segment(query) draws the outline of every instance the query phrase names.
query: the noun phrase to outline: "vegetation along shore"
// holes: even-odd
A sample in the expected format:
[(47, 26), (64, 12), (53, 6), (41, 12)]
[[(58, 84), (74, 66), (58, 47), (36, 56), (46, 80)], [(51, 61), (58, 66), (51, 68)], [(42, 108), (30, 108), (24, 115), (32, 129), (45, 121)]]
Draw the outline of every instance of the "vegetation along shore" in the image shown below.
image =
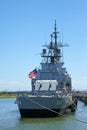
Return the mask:
[(16, 97), (16, 93), (12, 92), (0, 92), (0, 98), (15, 98)]

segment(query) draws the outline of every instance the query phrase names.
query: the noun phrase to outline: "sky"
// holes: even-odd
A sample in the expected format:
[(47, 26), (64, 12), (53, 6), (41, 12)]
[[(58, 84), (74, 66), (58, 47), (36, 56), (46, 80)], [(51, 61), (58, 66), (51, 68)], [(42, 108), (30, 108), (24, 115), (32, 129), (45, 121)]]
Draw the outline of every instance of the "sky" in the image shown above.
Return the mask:
[(28, 73), (34, 69), (35, 67), (39, 67), (40, 65), (41, 59), (40, 54), (42, 50), (42, 45), (50, 42), (50, 34), (53, 32), (55, 20), (56, 18), (57, 27), (58, 31), (63, 34), (63, 42), (69, 44), (69, 47), (65, 48), (64, 49), (64, 65), (71, 76), (72, 80), (72, 88), (78, 90), (82, 90), (87, 89), (87, 58), (86, 60), (87, 54), (87, 0), (0, 0), (0, 91), (22, 91), (31, 90), (31, 81), (28, 77)]

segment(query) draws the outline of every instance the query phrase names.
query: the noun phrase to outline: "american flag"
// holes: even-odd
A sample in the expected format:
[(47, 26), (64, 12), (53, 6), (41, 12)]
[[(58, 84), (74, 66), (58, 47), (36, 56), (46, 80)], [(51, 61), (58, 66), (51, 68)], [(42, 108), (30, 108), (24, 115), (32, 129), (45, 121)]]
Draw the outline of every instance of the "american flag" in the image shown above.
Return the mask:
[(28, 76), (30, 78), (34, 78), (38, 79), (38, 77), (37, 70), (35, 69), (29, 73)]

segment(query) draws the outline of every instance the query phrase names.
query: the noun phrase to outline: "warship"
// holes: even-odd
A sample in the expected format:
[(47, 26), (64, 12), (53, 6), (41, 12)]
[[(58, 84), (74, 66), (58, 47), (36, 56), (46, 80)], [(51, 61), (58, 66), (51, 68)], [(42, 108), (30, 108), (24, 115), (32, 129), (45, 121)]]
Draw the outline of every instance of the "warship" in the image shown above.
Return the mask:
[(56, 20), (54, 25), (54, 29), (53, 33), (49, 36), (51, 36), (51, 40), (49, 44), (47, 44), (43, 45), (43, 48), (41, 54), (42, 60), (40, 64), (41, 65), (38, 69), (36, 68), (28, 74), (29, 78), (31, 78), (31, 85), (32, 87), (31, 94), (24, 93), (17, 95), (16, 99), (16, 103), (18, 106), (21, 117), (54, 117), (59, 116), (65, 113), (67, 110), (68, 109), (71, 111), (75, 111), (76, 109), (76, 104), (74, 100), (73, 102), (72, 91), (72, 86), (71, 77), (68, 73), (66, 69), (63, 65), (64, 65), (63, 58), (63, 47), (68, 46), (68, 45), (58, 41), (59, 32), (57, 32)]

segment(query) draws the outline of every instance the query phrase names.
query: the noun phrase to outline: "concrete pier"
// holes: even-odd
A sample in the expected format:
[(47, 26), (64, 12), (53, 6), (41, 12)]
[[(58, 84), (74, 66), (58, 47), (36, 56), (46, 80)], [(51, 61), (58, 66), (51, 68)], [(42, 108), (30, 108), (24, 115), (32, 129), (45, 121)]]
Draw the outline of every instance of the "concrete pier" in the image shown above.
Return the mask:
[(76, 99), (81, 101), (84, 102), (85, 106), (87, 103), (87, 91), (72, 91), (73, 97), (73, 98), (77, 98)]

